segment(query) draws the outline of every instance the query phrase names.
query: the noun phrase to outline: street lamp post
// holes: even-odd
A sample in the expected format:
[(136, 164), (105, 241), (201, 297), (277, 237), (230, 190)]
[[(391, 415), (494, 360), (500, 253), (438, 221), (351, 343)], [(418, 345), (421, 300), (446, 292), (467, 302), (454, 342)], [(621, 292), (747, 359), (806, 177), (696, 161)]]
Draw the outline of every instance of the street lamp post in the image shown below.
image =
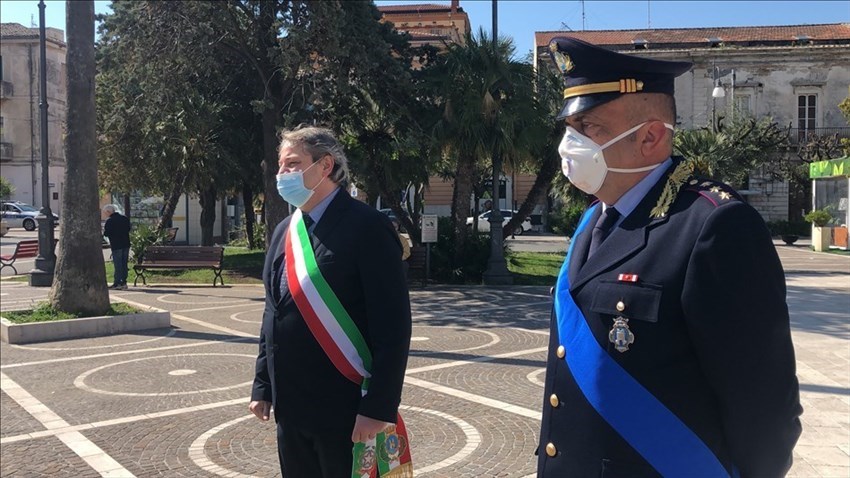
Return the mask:
[[(712, 92), (713, 104), (713, 109), (712, 113), (713, 121), (713, 131), (716, 131), (716, 126), (714, 99), (721, 98), (725, 97), (725, 89), (721, 84), (719, 79), (720, 75), (720, 70), (715, 65), (714, 70), (715, 86)], [(727, 71), (731, 73), (731, 78), (730, 101), (731, 105), (730, 118), (734, 119), (736, 106), (735, 101), (736, 73), (734, 68)]]
[(719, 76), (719, 68), (716, 66), (714, 66), (713, 74), (714, 82), (714, 88), (712, 92), (712, 131), (717, 133), (716, 106), (716, 99), (719, 98), (725, 97), (725, 92), (723, 88), (720, 83)]
[[(484, 283), (490, 285), (512, 285), (512, 278), (506, 264), (503, 252), (503, 220), (500, 203), (500, 178), (502, 166), (502, 158), (494, 142), (492, 154), (493, 154), (492, 195), (493, 205), (489, 219), (490, 225), (490, 256), (488, 262), (488, 266), (483, 275)], [(497, 6), (497, 0), (492, 0), (492, 38), (494, 58), (498, 53)], [(494, 122), (494, 127), (497, 120), (497, 118)], [(496, 115), (500, 114), (497, 110)]]
[(39, 253), (35, 260), (35, 268), (30, 272), (28, 285), (46, 287), (52, 286), (56, 259), (54, 248), (54, 222), (50, 204), (48, 142), (47, 130), (48, 120), (48, 113), (46, 67), (46, 56), (45, 5), (44, 0), (40, 0), (39, 9), (40, 69), (39, 73), (40, 121), (40, 140), (42, 176), (41, 181), (42, 207), (37, 218), (38, 226)]

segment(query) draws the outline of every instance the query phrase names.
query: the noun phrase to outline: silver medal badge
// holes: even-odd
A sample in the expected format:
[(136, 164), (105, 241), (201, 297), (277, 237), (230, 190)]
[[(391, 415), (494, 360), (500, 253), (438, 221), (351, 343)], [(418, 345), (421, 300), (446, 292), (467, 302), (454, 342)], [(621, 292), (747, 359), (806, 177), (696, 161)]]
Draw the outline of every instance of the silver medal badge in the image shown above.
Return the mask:
[(628, 324), (628, 319), (623, 317), (616, 317), (613, 326), (608, 335), (610, 341), (618, 351), (622, 353), (626, 352), (634, 341), (634, 335), (630, 330)]

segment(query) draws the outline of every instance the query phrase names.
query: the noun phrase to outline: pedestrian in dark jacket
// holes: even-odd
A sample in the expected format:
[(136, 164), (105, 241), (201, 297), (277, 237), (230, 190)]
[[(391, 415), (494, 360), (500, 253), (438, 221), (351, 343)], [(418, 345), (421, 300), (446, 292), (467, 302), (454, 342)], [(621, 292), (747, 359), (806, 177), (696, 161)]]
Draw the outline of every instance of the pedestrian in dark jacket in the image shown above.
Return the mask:
[(131, 224), (129, 219), (118, 211), (116, 205), (108, 204), (103, 207), (103, 212), (108, 218), (104, 226), (103, 235), (109, 239), (112, 255), (114, 267), (114, 276), (113, 283), (109, 288), (122, 290), (127, 289), (128, 262), (130, 247), (130, 236)]

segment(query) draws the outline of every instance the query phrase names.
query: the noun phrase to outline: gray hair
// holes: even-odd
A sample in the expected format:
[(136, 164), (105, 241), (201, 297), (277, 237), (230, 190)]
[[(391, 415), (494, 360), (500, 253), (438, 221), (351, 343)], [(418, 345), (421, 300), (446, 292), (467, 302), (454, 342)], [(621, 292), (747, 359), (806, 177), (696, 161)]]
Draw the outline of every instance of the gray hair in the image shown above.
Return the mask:
[(103, 205), (102, 211), (112, 214), (118, 211), (118, 207), (116, 205), (112, 204), (108, 204), (104, 206)]
[(314, 163), (326, 155), (330, 155), (334, 161), (334, 167), (328, 178), (346, 190), (350, 182), (350, 176), (347, 159), (342, 146), (336, 138), (331, 130), (324, 128), (307, 126), (281, 132), (278, 150), (286, 143), (303, 147), (306, 153), (310, 155)]

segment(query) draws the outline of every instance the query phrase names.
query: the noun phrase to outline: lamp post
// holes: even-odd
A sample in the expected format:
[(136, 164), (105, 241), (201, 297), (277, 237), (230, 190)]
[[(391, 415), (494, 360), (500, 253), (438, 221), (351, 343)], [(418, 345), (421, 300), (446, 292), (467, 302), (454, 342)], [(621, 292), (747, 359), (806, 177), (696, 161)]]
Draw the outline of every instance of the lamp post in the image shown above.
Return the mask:
[[(490, 285), (507, 285), (512, 284), (512, 278), (506, 264), (503, 252), (503, 220), (500, 203), (500, 179), (502, 164), (502, 158), (494, 142), (492, 154), (493, 154), (492, 195), (493, 205), (489, 219), (490, 225), (490, 256), (488, 260), (488, 266), (483, 275), (484, 283)], [(497, 0), (492, 0), (492, 37), (494, 60), (498, 52), (497, 11)], [(497, 120), (497, 118), (494, 122), (494, 127)], [(496, 115), (500, 114), (497, 110)]]
[(716, 99), (725, 97), (725, 89), (721, 86), (719, 78), (719, 68), (716, 66), (714, 66), (713, 74), (714, 82), (714, 88), (712, 92), (712, 131), (717, 133), (716, 106)]
[(54, 224), (53, 215), (50, 205), (48, 144), (47, 128), (48, 124), (48, 115), (46, 62), (45, 1), (39, 0), (39, 29), (40, 51), (39, 73), (40, 121), (40, 141), (42, 176), (41, 181), (42, 207), (37, 218), (38, 228), (39, 251), (35, 261), (35, 268), (29, 273), (29, 286), (47, 287), (52, 286), (56, 259), (54, 248)]

